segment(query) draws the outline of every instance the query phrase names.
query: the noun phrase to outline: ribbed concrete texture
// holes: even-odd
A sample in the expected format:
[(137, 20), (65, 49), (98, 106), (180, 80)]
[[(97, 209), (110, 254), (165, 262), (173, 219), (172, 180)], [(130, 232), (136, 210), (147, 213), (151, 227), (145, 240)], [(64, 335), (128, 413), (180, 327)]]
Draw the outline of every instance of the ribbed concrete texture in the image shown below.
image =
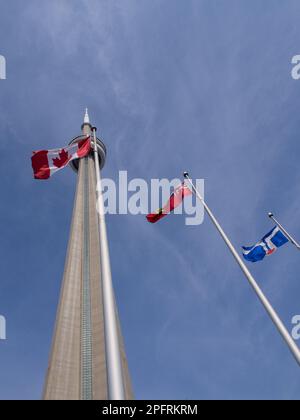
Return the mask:
[[(107, 391), (106, 365), (102, 297), (101, 291), (99, 238), (98, 221), (96, 207), (96, 194), (95, 167), (92, 155), (80, 160), (74, 208), (71, 229), (60, 298), (48, 370), (44, 390), (43, 398), (47, 400), (104, 400), (108, 398)], [(133, 397), (121, 331), (119, 327), (123, 370), (125, 385), (126, 399), (133, 399)]]

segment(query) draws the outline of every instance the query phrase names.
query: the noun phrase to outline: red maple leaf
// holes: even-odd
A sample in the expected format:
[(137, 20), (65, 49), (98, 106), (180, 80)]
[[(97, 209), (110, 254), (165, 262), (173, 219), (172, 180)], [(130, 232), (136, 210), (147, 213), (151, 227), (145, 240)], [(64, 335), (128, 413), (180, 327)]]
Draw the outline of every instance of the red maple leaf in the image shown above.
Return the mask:
[(68, 154), (68, 152), (63, 149), (62, 150), (59, 154), (59, 158), (52, 159), (55, 167), (60, 168), (66, 165), (68, 162), (70, 158)]

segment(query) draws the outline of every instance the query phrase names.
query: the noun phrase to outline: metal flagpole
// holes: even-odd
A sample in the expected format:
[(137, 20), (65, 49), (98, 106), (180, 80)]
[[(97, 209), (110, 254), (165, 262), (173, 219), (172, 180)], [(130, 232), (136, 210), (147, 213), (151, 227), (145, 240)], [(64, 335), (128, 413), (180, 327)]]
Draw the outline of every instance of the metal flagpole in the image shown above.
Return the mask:
[(210, 209), (194, 185), (188, 173), (184, 172), (184, 177), (189, 183), (194, 193), (197, 197), (202, 203), (206, 212), (210, 218), (228, 247), (233, 256), (241, 269), (263, 305), (275, 325), (285, 341), (289, 348), (299, 365), (300, 365), (300, 351), (298, 347), (274, 309), (255, 280), (245, 264), (229, 239), (225, 233)]
[(285, 235), (293, 245), (295, 245), (298, 250), (300, 250), (300, 245), (298, 243), (286, 230), (275, 218), (272, 212), (269, 212), (268, 215), (270, 219), (272, 219), (279, 228)]
[(96, 133), (96, 127), (93, 127), (94, 153), (97, 188), (98, 213), (101, 262), (101, 276), (103, 295), (104, 319), (105, 346), (106, 350), (106, 360), (108, 387), (108, 400), (125, 400), (125, 391), (120, 350), (120, 346), (117, 320), (113, 288), (110, 264), (110, 260), (105, 219), (102, 191), (100, 171), (98, 156)]

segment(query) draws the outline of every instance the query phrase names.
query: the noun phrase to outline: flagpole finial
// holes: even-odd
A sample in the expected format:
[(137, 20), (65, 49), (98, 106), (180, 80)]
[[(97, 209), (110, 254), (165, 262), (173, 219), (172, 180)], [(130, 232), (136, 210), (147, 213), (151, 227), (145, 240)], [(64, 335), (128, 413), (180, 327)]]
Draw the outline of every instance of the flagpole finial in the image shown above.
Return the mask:
[(186, 179), (187, 178), (189, 177), (189, 173), (185, 171), (184, 173), (183, 171), (183, 175)]
[(268, 217), (272, 218), (274, 215), (272, 212), (269, 212), (268, 215)]

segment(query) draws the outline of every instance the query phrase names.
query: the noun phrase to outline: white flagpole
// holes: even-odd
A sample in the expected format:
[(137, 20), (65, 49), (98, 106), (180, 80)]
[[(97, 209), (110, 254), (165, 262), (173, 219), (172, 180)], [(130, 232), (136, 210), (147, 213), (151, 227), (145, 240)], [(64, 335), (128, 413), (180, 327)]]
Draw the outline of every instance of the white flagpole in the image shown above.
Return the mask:
[(184, 177), (189, 183), (194, 193), (197, 197), (202, 203), (206, 212), (222, 237), (239, 266), (261, 302), (275, 325), (278, 330), (282, 336), (289, 348), (299, 365), (300, 365), (300, 351), (298, 347), (276, 312), (263, 292), (250, 272), (240, 256), (218, 222), (210, 209), (194, 185), (188, 173), (184, 172)]
[(108, 400), (125, 400), (125, 390), (120, 349), (118, 326), (113, 288), (111, 272), (109, 252), (106, 227), (102, 191), (98, 152), (97, 148), (96, 129), (97, 128), (93, 127), (93, 133), (94, 153), (97, 189), (98, 215), (100, 236), (101, 272), (102, 290), (103, 294), (104, 322), (105, 345), (106, 351), (106, 361), (108, 388)]
[(298, 243), (286, 230), (275, 218), (272, 212), (269, 212), (268, 214), (269, 218), (273, 220), (274, 222), (285, 235), (293, 245), (295, 245), (298, 250), (300, 250), (300, 245)]

